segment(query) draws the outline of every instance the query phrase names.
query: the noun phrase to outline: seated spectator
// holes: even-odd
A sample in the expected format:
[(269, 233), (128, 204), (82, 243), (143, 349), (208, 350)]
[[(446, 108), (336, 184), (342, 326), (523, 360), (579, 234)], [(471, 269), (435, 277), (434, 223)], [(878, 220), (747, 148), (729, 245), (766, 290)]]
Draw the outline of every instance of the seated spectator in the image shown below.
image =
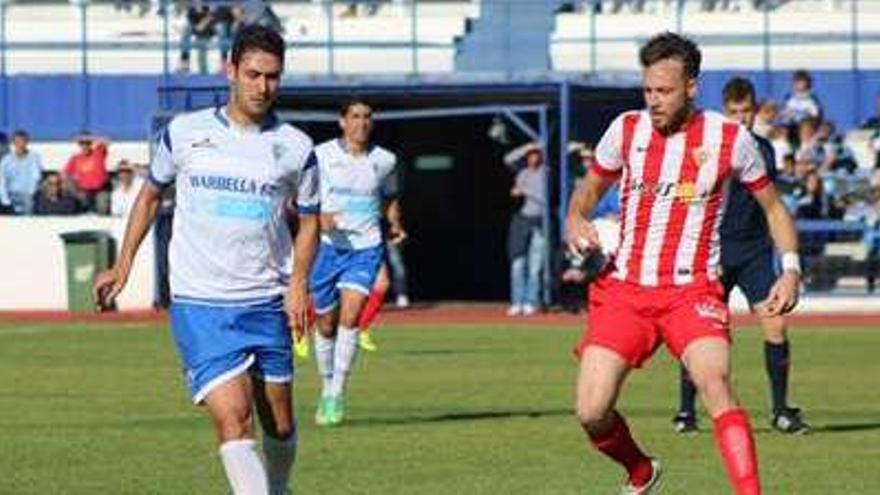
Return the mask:
[(824, 121), (820, 125), (816, 135), (817, 146), (821, 146), (822, 150), (822, 160), (821, 169), (826, 172), (834, 172), (841, 171), (852, 174), (858, 167), (854, 154), (850, 148), (845, 142), (843, 136), (837, 134), (833, 121)]
[(809, 72), (805, 70), (798, 70), (794, 72), (792, 79), (792, 90), (786, 97), (785, 104), (781, 116), (784, 123), (789, 126), (791, 132), (794, 132), (798, 124), (807, 119), (816, 119), (821, 121), (822, 117), (822, 108), (820, 102), (813, 92), (812, 83), (812, 78)]
[(796, 141), (796, 154), (807, 154), (813, 159), (816, 166), (820, 166), (824, 163), (825, 153), (824, 143), (822, 143), (818, 132), (819, 122), (817, 119), (809, 118), (800, 122), (797, 126)]
[(8, 135), (4, 132), (0, 131), (0, 159), (7, 154), (9, 150)]
[(75, 197), (65, 191), (61, 176), (55, 172), (49, 172), (43, 181), (42, 186), (34, 199), (34, 213), (38, 215), (72, 215), (79, 212), (79, 205)]
[(811, 172), (806, 178), (804, 186), (804, 194), (798, 198), (797, 210), (795, 215), (797, 219), (840, 219), (843, 215), (843, 211), (835, 205), (825, 192), (823, 181), (817, 173)]
[[(181, 51), (178, 72), (185, 73), (190, 72), (190, 60), (194, 38), (201, 55), (206, 50), (206, 46), (217, 33), (218, 20), (218, 14), (224, 15), (229, 7), (221, 6), (212, 9), (207, 0), (192, 0), (185, 12), (186, 21), (181, 36), (180, 45)], [(206, 73), (207, 69), (205, 59), (200, 56), (199, 72)], [(226, 58), (223, 51), (228, 43), (223, 43), (221, 39), (221, 64), (225, 64)]]
[(240, 0), (234, 9), (234, 15), (239, 27), (254, 24), (269, 27), (280, 33), (284, 32), (283, 22), (272, 9), (270, 4), (265, 0)]
[(783, 162), (783, 160), (786, 155), (794, 155), (794, 150), (788, 138), (788, 133), (786, 128), (782, 126), (774, 126), (770, 131), (768, 138), (774, 150), (775, 162), (778, 168)]
[(12, 207), (15, 214), (28, 215), (33, 212), (33, 198), (38, 188), (42, 172), (41, 156), (28, 148), (29, 136), (24, 130), (16, 130), (13, 135), (13, 151), (5, 155), (0, 161), (0, 173), (3, 177), (4, 189), (3, 194), (5, 203)]
[(75, 192), (85, 211), (103, 214), (109, 213), (109, 198), (105, 189), (108, 184), (108, 175), (106, 167), (106, 161), (108, 146), (106, 140), (85, 132), (76, 137), (81, 151), (71, 157), (63, 170), (66, 179), (72, 182)]
[(144, 181), (137, 176), (135, 170), (128, 160), (122, 159), (118, 165), (116, 177), (116, 181), (111, 198), (111, 215), (127, 218)]

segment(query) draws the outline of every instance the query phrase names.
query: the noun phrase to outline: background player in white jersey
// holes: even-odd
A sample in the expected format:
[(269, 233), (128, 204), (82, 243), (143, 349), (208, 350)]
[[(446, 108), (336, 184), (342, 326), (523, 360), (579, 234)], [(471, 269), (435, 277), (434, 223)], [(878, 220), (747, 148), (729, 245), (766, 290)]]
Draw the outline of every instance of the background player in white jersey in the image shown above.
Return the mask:
[[(596, 149), (596, 161), (582, 184), (572, 195), (566, 226), (567, 243), (576, 252), (597, 247), (598, 235), (588, 216), (599, 199), (616, 181), (621, 180), (621, 242), (607, 271), (590, 287), (588, 328), (579, 347), (580, 363), (576, 404), (579, 420), (592, 445), (626, 469), (629, 478), (621, 493), (636, 495), (650, 493), (660, 477), (659, 463), (640, 450), (615, 404), (628, 373), (647, 361), (662, 341), (687, 368), (713, 421), (717, 446), (727, 468), (730, 484), (737, 495), (758, 495), (761, 491), (755, 444), (747, 413), (740, 407), (731, 387), (729, 317), (719, 279), (720, 249), (719, 226), (732, 177), (737, 178), (761, 206), (777, 248), (797, 264), (797, 240), (793, 222), (766, 175), (760, 154), (748, 130), (716, 113), (695, 108), (702, 54), (693, 42), (675, 34), (665, 33), (653, 37), (640, 49), (646, 110), (623, 113), (609, 127)], [(769, 314), (780, 315), (796, 306), (799, 270), (790, 265), (771, 288), (763, 309)]]
[[(162, 190), (176, 179), (176, 207), (170, 251), (171, 325), (194, 403), (204, 405), (212, 418), (220, 445), (219, 452), (230, 486), (236, 495), (288, 494), (288, 478), (296, 453), (296, 431), (291, 394), (292, 366), (290, 325), (303, 326), (308, 302), (308, 274), (317, 249), (319, 201), (317, 166), (310, 137), (277, 119), (270, 109), (278, 94), (284, 61), (284, 42), (274, 30), (253, 25), (238, 31), (228, 67), (229, 97), (226, 106), (181, 115), (172, 120), (157, 143), (149, 177), (132, 210), (118, 264), (97, 278), (94, 290), (105, 305), (114, 299), (125, 285), (136, 252), (156, 213)], [(262, 426), (265, 466), (255, 448), (253, 420), (254, 408)], [(298, 210), (298, 228), (293, 249), (287, 221), (291, 210)]]
[(323, 383), (322, 394), (316, 414), (316, 423), (320, 425), (338, 425), (344, 418), (343, 393), (358, 350), (358, 320), (383, 260), (383, 240), (380, 223), (383, 213), (389, 222), (389, 234), (391, 242), (405, 237), (397, 198), (396, 157), (388, 151), (371, 143), (370, 138), (373, 125), (371, 106), (362, 100), (354, 99), (341, 106), (339, 124), (343, 135), (315, 147), (321, 183), (321, 241), (311, 280), (311, 288), (318, 317), (318, 331), (315, 336), (315, 353), (319, 372)]

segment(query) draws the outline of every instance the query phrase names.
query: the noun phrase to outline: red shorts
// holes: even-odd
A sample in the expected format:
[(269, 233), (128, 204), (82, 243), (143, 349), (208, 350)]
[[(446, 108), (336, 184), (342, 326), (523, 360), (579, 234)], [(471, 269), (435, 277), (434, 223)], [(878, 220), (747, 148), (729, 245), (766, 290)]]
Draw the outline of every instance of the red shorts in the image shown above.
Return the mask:
[(721, 337), (730, 342), (729, 327), (729, 310), (724, 301), (723, 288), (719, 282), (708, 282), (672, 287), (644, 287), (620, 281), (606, 273), (591, 285), (589, 293), (587, 326), (575, 350), (577, 357), (589, 345), (601, 346), (612, 350), (621, 356), (633, 367), (639, 367), (652, 356), (662, 340), (673, 355), (679, 359), (687, 346), (695, 340), (705, 337)]

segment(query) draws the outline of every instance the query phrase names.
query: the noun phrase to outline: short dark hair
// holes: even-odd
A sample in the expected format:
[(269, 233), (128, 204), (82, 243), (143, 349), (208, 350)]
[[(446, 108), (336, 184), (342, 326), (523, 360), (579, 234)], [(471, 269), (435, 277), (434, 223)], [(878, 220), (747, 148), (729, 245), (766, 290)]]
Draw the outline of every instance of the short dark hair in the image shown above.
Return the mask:
[(691, 79), (699, 77), (701, 62), (701, 53), (697, 45), (689, 39), (680, 35), (667, 31), (654, 36), (639, 50), (639, 57), (642, 68), (647, 68), (658, 62), (667, 59), (677, 59), (682, 62), (685, 74)]
[(724, 87), (722, 92), (724, 104), (735, 102), (741, 102), (747, 100), (751, 101), (754, 105), (756, 101), (755, 89), (751, 81), (743, 77), (736, 76), (728, 80)]
[(812, 77), (808, 71), (804, 69), (799, 69), (794, 72), (792, 77), (793, 81), (802, 81), (806, 82), (808, 87), (812, 87)]
[(256, 50), (267, 52), (278, 57), (283, 67), (285, 51), (285, 42), (279, 33), (271, 28), (255, 24), (250, 24), (239, 29), (235, 36), (231, 52), (231, 63), (237, 66), (246, 52)]
[(23, 129), (18, 129), (13, 132), (13, 138), (20, 137), (25, 139), (29, 139), (29, 135), (28, 132)]
[(341, 117), (345, 117), (350, 109), (354, 106), (359, 105), (363, 105), (369, 107), (372, 111), (373, 107), (365, 98), (355, 95), (356, 96), (351, 96), (342, 102), (339, 109), (339, 114)]

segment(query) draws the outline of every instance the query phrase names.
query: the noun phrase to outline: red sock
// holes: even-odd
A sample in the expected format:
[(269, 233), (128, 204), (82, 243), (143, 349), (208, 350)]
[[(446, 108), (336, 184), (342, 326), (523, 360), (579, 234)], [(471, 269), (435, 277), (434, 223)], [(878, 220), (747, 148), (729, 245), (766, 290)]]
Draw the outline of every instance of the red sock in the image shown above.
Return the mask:
[(367, 302), (360, 315), (358, 325), (361, 331), (368, 331), (380, 310), (385, 298), (385, 291), (381, 291), (374, 289), (370, 294)]
[(730, 482), (737, 495), (757, 495), (761, 493), (757, 458), (755, 444), (748, 416), (743, 409), (733, 409), (726, 412), (714, 419), (714, 432), (717, 444), (727, 469)]
[(642, 486), (649, 481), (653, 473), (653, 469), (650, 458), (645, 455), (635, 442), (624, 419), (617, 411), (613, 411), (614, 419), (612, 426), (608, 431), (600, 435), (594, 435), (587, 432), (594, 446), (604, 454), (623, 466), (629, 474), (629, 482), (634, 486)]

